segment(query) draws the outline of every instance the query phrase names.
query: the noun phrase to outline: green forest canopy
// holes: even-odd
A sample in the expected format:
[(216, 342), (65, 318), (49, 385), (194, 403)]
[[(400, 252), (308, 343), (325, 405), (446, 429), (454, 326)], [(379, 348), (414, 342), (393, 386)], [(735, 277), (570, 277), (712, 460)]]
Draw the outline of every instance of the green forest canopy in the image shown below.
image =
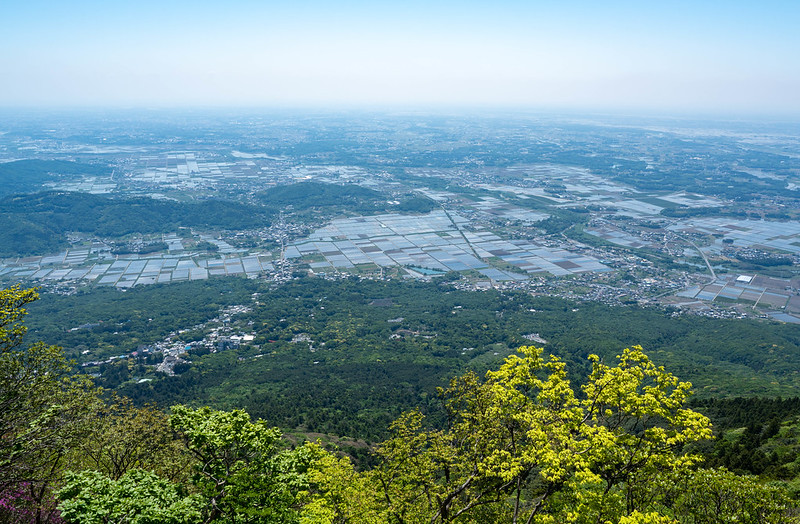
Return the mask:
[(563, 360), (543, 357), (541, 348), (524, 347), (484, 375), (467, 371), (438, 393), (446, 417), (443, 424), (429, 427), (420, 411), (408, 411), (391, 424), (389, 437), (376, 447), (376, 466), (361, 472), (347, 460), (313, 443), (289, 446), (279, 431), (243, 412), (172, 406), (169, 416), (150, 407), (137, 408), (123, 398), (109, 398), (83, 377), (73, 374), (58, 347), (24, 341), (26, 331), (22, 321), (25, 305), (38, 297), (35, 292), (17, 287), (0, 291), (0, 503), (0, 518), (9, 522), (219, 523), (414, 523), (555, 522), (632, 524), (717, 522), (780, 523), (797, 522), (798, 501), (785, 486), (702, 466), (703, 457), (691, 448), (711, 437), (710, 420), (686, 407), (690, 386), (651, 362), (639, 347), (623, 350), (610, 366), (591, 354), (591, 369), (580, 387), (572, 387)]
[(59, 160), (29, 159), (0, 163), (0, 197), (18, 193), (28, 193), (40, 191), (44, 183), (84, 176), (107, 176), (111, 174), (111, 167), (105, 164), (90, 164)]
[[(154, 373), (142, 356), (89, 369), (103, 374), (98, 382), (142, 402), (209, 404), (222, 409), (242, 408), (276, 426), (374, 439), (384, 438), (387, 425), (405, 409), (435, 406), (435, 390), (450, 377), (470, 369), (482, 372), (498, 363), (515, 348), (530, 342), (523, 335), (535, 334), (547, 341), (546, 350), (567, 361), (574, 382), (588, 372), (587, 355), (592, 352), (610, 360), (621, 348), (640, 343), (655, 360), (694, 383), (699, 398), (744, 396), (797, 396), (800, 389), (797, 326), (775, 323), (670, 315), (656, 309), (605, 306), (597, 303), (577, 303), (550, 297), (533, 297), (523, 292), (461, 291), (444, 282), (388, 282), (302, 278), (277, 286), (247, 279), (228, 278), (157, 286), (136, 287), (124, 293), (109, 287), (86, 290), (72, 296), (51, 295), (31, 306), (30, 328), (47, 343), (63, 345), (71, 356), (89, 360), (101, 360), (149, 346), (182, 329), (190, 330), (176, 338), (186, 343), (201, 340), (210, 328), (190, 329), (215, 317), (223, 307), (239, 304), (254, 306), (252, 311), (233, 317), (232, 327), (239, 332), (256, 334), (253, 343), (214, 354), (190, 351), (190, 369), (172, 378)], [(307, 343), (292, 343), (297, 334), (305, 334), (312, 340), (313, 352)], [(153, 381), (137, 383), (145, 376)]]

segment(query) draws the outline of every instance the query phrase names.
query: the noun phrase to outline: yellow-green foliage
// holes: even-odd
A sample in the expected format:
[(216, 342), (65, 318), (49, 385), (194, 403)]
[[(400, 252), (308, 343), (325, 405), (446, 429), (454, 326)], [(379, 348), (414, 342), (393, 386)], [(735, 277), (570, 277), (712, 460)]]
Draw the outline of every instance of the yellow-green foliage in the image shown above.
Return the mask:
[[(653, 364), (639, 347), (623, 350), (616, 366), (608, 366), (592, 355), (593, 369), (579, 396), (567, 379), (564, 363), (553, 356), (543, 360), (541, 348), (523, 347), (497, 370), (488, 372), (483, 380), (472, 372), (452, 380), (449, 388), (440, 392), (450, 421), (446, 430), (425, 430), (423, 416), (417, 412), (406, 413), (392, 425), (393, 436), (378, 447), (380, 466), (371, 471), (357, 474), (347, 460), (328, 458), (315, 464), (306, 523), (440, 522), (495, 522), (659, 524), (677, 522), (696, 522), (689, 496), (696, 496), (697, 488), (678, 493), (664, 488), (694, 471), (700, 458), (682, 453), (683, 445), (712, 437), (709, 419), (684, 407), (691, 386)], [(763, 513), (786, 518), (786, 499), (776, 492), (763, 509)], [(718, 488), (731, 481), (727, 473), (713, 471), (699, 476)], [(772, 493), (770, 489), (754, 481), (745, 481), (747, 494), (758, 500), (758, 493)], [(731, 518), (736, 519), (737, 502), (731, 501)]]

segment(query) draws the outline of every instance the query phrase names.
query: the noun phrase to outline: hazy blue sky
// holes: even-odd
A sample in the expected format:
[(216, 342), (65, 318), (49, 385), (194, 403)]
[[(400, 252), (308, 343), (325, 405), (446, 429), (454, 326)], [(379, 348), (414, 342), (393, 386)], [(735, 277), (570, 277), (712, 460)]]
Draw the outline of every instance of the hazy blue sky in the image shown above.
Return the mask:
[(188, 106), (400, 105), (405, 106), (524, 106), (534, 108), (800, 114), (800, 1), (747, 0), (667, 2), (563, 1), (426, 2), (409, 0), (399, 2), (245, 1), (3, 0), (0, 4), (0, 106), (63, 105)]

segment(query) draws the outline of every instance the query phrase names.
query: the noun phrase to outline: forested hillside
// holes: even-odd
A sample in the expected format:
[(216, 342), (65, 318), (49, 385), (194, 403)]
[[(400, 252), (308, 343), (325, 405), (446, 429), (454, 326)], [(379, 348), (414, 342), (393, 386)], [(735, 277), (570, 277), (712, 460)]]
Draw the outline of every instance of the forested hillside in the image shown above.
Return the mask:
[(102, 393), (83, 375), (74, 374), (59, 348), (25, 340), (24, 307), (37, 298), (35, 292), (13, 288), (0, 292), (0, 517), (4, 522), (225, 523), (530, 522), (616, 523), (621, 524), (724, 522), (797, 523), (798, 501), (789, 486), (706, 466), (700, 449), (713, 436), (709, 418), (686, 407), (691, 386), (653, 363), (639, 347), (624, 349), (607, 361), (589, 354), (589, 370), (578, 386), (568, 379), (567, 363), (532, 346), (523, 347), (486, 373), (466, 372), (452, 379), (436, 394), (444, 417), (431, 425), (417, 409), (404, 412), (390, 425), (388, 437), (375, 447), (374, 467), (359, 472), (348, 459), (315, 443), (288, 444), (279, 430), (238, 410), (228, 411), (172, 405), (166, 413)]
[(30, 193), (40, 191), (42, 186), (46, 182), (51, 182), (83, 176), (109, 175), (111, 171), (110, 167), (104, 164), (90, 164), (59, 160), (28, 159), (10, 162), (0, 163), (0, 197), (18, 193)]
[[(799, 396), (800, 386), (795, 370), (800, 366), (796, 325), (669, 315), (659, 310), (574, 302), (520, 292), (460, 291), (447, 282), (388, 282), (344, 279), (299, 278), (278, 286), (252, 280), (228, 278), (130, 289), (124, 293), (106, 287), (67, 296), (50, 295), (31, 306), (30, 326), (36, 337), (64, 346), (71, 357), (100, 362), (123, 354), (127, 357), (88, 368), (105, 387), (116, 388), (140, 402), (209, 404), (224, 409), (238, 407), (281, 427), (373, 439), (385, 438), (387, 425), (404, 410), (415, 408), (434, 409), (436, 388), (467, 369), (484, 372), (536, 335), (547, 350), (569, 363), (570, 378), (577, 383), (590, 370), (586, 358), (591, 352), (610, 360), (624, 347), (641, 344), (654, 360), (694, 384), (698, 398), (765, 395)], [(172, 378), (153, 371), (152, 358), (130, 353), (163, 340), (174, 332), (173, 342), (192, 345), (186, 358), (192, 363)], [(219, 351), (219, 342), (203, 341), (213, 332), (254, 335), (251, 342)], [(239, 304), (252, 308), (225, 322), (210, 322), (222, 308)]]
[(217, 200), (183, 203), (137, 197), (131, 198), (117, 198), (81, 193), (51, 191), (36, 194), (11, 196), (0, 200), (0, 220), (11, 227), (0, 229), (0, 257), (50, 253), (68, 246), (66, 232), (78, 232), (105, 237), (119, 237), (133, 233), (144, 234), (176, 231), (180, 227), (235, 229), (265, 227), (269, 225), (272, 214), (263, 208), (229, 201)]

